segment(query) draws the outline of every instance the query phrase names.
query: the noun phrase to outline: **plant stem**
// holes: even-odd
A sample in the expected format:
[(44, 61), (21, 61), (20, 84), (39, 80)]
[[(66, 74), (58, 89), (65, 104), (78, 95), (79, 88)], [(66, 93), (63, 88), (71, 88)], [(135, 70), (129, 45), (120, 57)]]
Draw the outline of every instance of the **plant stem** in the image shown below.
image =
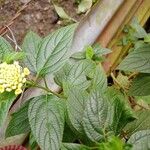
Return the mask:
[(31, 83), (29, 80), (28, 84), (32, 86), (29, 87), (35, 87), (45, 90), (45, 91), (53, 94), (60, 98), (64, 97), (63, 96), (59, 94), (58, 93), (53, 91), (46, 86), (47, 87), (44, 87), (35, 83), (36, 82), (31, 81)]
[(126, 93), (127, 91), (121, 84), (115, 77), (113, 73), (111, 73), (111, 75), (112, 79), (116, 82), (119, 87), (122, 88)]

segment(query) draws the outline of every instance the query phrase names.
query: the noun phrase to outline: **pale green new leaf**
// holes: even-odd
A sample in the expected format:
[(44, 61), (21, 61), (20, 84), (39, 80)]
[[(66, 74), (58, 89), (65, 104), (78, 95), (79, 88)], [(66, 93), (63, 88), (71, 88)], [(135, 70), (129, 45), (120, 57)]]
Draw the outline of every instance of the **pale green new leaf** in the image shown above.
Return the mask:
[(128, 136), (129, 136), (134, 133), (141, 130), (145, 130), (150, 129), (150, 123), (149, 125), (150, 121), (150, 111), (148, 110), (141, 110), (137, 112), (136, 113), (136, 120), (135, 120), (132, 122), (126, 125), (126, 128), (125, 126), (124, 130)]
[(13, 52), (13, 48), (12, 47), (4, 38), (0, 36), (0, 62), (2, 62), (4, 58), (4, 55), (9, 54), (7, 53)]
[(130, 71), (132, 71), (144, 73), (150, 73), (150, 44), (146, 44), (142, 46), (134, 49), (134, 51), (130, 52), (126, 58), (122, 61), (118, 68), (121, 70)]
[(129, 90), (129, 95), (136, 96), (145, 96), (150, 95), (150, 74), (139, 74), (133, 81)]
[(149, 43), (150, 43), (150, 34), (147, 34), (144, 38), (144, 42)]
[(86, 59), (92, 59), (92, 58), (94, 55), (94, 51), (92, 47), (91, 46), (87, 46), (86, 48), (85, 46), (86, 52)]
[(111, 53), (111, 50), (107, 48), (103, 48), (100, 44), (94, 44), (92, 47), (95, 53), (95, 55), (101, 56)]
[(28, 32), (24, 39), (22, 47), (23, 50), (26, 54), (26, 59), (24, 61), (25, 64), (30, 70), (31, 71), (34, 73), (37, 73), (36, 60), (37, 62), (37, 54), (39, 50), (39, 45), (42, 39), (35, 33), (31, 31), (29, 32)]
[(82, 123), (83, 119), (83, 114), (86, 104), (86, 103), (88, 100), (88, 93), (85, 91), (81, 90), (77, 88), (71, 88), (68, 95), (67, 104), (67, 109), (69, 121), (70, 124), (71, 122), (71, 126), (77, 131), (77, 133), (83, 134), (83, 127)]
[(81, 144), (67, 143), (63, 143), (61, 149), (62, 150), (89, 150), (91, 149), (86, 146)]
[(6, 92), (2, 94), (0, 94), (0, 128), (4, 123), (6, 118), (9, 110), (12, 104), (16, 97), (16, 95), (12, 92)]
[(28, 119), (28, 111), (29, 101), (27, 102), (16, 112), (12, 114), (12, 116), (11, 121), (10, 121), (5, 134), (6, 137), (9, 137), (25, 133), (28, 133), (30, 131), (30, 127)]
[(83, 120), (83, 124), (86, 135), (92, 140), (90, 141), (97, 142), (103, 139), (104, 137), (105, 132), (104, 128), (105, 129), (107, 130), (109, 126), (112, 122), (112, 108), (107, 98), (104, 94), (101, 94), (100, 90), (96, 90), (92, 91), (89, 98), (87, 102), (87, 104), (84, 111)]
[(37, 54), (36, 65), (38, 73), (39, 76), (43, 76), (49, 73), (57, 72), (64, 64), (67, 60), (67, 58), (69, 58), (68, 50), (69, 50), (71, 46), (74, 33), (76, 26), (76, 24), (73, 24), (59, 29), (49, 35), (42, 40), (44, 41), (41, 42), (39, 50)]
[(55, 4), (54, 3), (54, 7), (58, 15), (61, 19), (65, 19), (72, 20), (72, 18), (66, 13), (62, 7), (58, 6)]
[(92, 6), (92, 0), (81, 0), (81, 1), (78, 6), (78, 13), (84, 13), (89, 10)]
[(129, 144), (132, 144), (133, 148), (132, 146), (132, 150), (150, 150), (150, 130), (142, 130), (140, 131), (139, 131), (133, 134), (128, 141)]
[(25, 57), (26, 56), (24, 52), (18, 52), (12, 51), (14, 52), (11, 52), (4, 54), (3, 60), (8, 63), (13, 63), (14, 61), (23, 60)]
[(100, 146), (99, 145), (99, 150), (126, 150), (124, 149), (124, 145), (123, 141), (121, 141), (118, 137), (112, 136), (113, 137), (109, 137), (107, 142), (103, 142), (99, 144)]
[(33, 98), (29, 105), (28, 114), (29, 121), (33, 135), (42, 150), (47, 150), (51, 149), (53, 150), (57, 150), (60, 148), (63, 135), (64, 125), (64, 119), (65, 111), (64, 106), (61, 99), (57, 98), (56, 96), (50, 95), (42, 95), (44, 96), (40, 96)]
[(140, 25), (137, 19), (138, 18), (133, 18), (133, 20), (131, 22), (131, 27), (135, 30), (135, 34), (134, 32), (132, 36), (134, 36), (138, 38), (144, 38), (147, 34), (143, 27)]

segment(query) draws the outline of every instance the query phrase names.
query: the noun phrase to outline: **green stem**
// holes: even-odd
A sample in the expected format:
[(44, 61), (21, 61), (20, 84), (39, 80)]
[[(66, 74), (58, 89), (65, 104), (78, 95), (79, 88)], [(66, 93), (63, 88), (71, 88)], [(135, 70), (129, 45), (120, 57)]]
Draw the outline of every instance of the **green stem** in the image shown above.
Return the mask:
[(59, 94), (58, 93), (53, 91), (47, 87), (43, 87), (43, 86), (37, 84), (33, 81), (29, 82), (31, 81), (28, 81), (27, 84), (31, 86), (29, 87), (35, 87), (45, 90), (45, 91), (53, 94), (60, 98), (63, 98), (63, 96)]
[(45, 77), (43, 78), (45, 85), (45, 87), (48, 88), (48, 85)]

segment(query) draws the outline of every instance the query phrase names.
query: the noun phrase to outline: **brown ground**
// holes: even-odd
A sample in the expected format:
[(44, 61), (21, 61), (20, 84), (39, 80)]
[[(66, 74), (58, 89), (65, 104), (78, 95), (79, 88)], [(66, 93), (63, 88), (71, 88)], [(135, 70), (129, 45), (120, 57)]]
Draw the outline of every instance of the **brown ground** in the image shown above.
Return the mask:
[[(52, 4), (52, 3), (49, 2), (49, 0), (31, 0), (31, 1), (21, 14), (14, 22), (11, 27), (11, 29), (13, 32), (16, 38), (19, 43), (21, 42), (24, 36), (27, 32), (28, 30), (32, 30), (42, 36), (44, 36), (48, 34), (50, 32), (61, 26), (63, 26), (59, 24), (60, 20)], [(30, 0), (0, 0), (0, 28), (3, 26), (7, 25), (8, 23), (16, 13), (25, 3), (29, 1)], [(79, 20), (83, 17), (81, 15), (77, 15), (76, 11), (76, 7), (77, 7), (74, 2), (76, 0), (58, 0), (59, 3), (65, 10), (69, 15), (77, 20)]]

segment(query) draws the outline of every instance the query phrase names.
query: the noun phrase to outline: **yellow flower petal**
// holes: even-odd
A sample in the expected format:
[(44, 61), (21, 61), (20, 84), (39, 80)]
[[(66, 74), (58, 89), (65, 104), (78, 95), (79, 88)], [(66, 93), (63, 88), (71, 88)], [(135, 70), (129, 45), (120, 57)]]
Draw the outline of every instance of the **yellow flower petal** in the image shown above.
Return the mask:
[(3, 85), (0, 85), (0, 93), (3, 93), (5, 89)]
[(0, 93), (2, 93), (6, 91), (9, 92), (13, 90), (15, 90), (15, 94), (17, 95), (21, 93), (22, 93), (22, 89), (21, 89), (23, 85), (23, 83), (27, 82), (25, 77), (30, 74), (30, 72), (28, 68), (26, 68), (22, 69), (22, 68), (19, 64), (19, 62), (15, 62), (12, 64), (8, 64), (5, 62), (1, 64), (0, 65)]
[(19, 88), (15, 90), (15, 95), (18, 95), (22, 93), (22, 89), (19, 89)]
[(30, 73), (29, 69), (28, 68), (24, 68), (23, 71), (24, 75), (29, 75)]

